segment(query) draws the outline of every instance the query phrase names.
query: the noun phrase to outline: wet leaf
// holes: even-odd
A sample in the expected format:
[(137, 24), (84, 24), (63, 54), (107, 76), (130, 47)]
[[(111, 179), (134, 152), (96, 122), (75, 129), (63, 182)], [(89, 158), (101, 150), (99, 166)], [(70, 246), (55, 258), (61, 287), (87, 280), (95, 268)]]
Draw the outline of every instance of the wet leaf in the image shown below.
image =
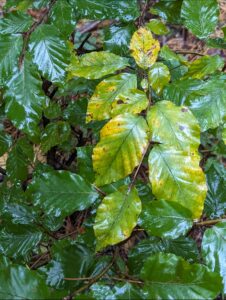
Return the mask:
[(95, 91), (90, 100), (88, 104), (87, 115), (87, 122), (90, 122), (92, 120), (102, 120), (107, 119), (111, 117), (112, 109), (112, 104), (118, 95), (126, 93), (131, 89), (137, 88), (137, 80), (136, 75), (127, 73), (121, 73), (121, 74), (107, 78), (100, 82), (96, 87)]
[(150, 69), (148, 75), (150, 84), (154, 91), (158, 94), (160, 94), (164, 86), (167, 85), (170, 80), (170, 73), (168, 67), (162, 63), (155, 63)]
[(148, 127), (146, 121), (141, 117), (128, 114), (124, 114), (116, 117), (111, 120), (101, 129), (100, 136), (100, 142), (95, 147), (93, 153), (93, 167), (96, 173), (96, 179), (95, 181), (97, 185), (103, 185), (114, 182), (125, 177), (130, 174), (139, 163), (146, 148), (148, 144)]
[(116, 55), (105, 51), (100, 52), (93, 52), (83, 55), (77, 59), (72, 61), (72, 63), (69, 67), (69, 71), (70, 77), (74, 76), (87, 78), (88, 79), (98, 79), (113, 73), (118, 70), (125, 68), (128, 64), (128, 59)]
[(132, 55), (139, 67), (143, 69), (147, 69), (151, 67), (155, 62), (157, 59), (158, 53), (160, 49), (160, 45), (158, 41), (153, 38), (152, 34), (148, 29), (140, 27), (133, 35), (130, 44), (131, 55)]
[(116, 192), (108, 195), (103, 199), (97, 210), (97, 214), (95, 220), (94, 229), (95, 235), (97, 239), (97, 243), (96, 250), (99, 251), (107, 246), (116, 244), (128, 238), (133, 230), (137, 223), (138, 217), (141, 211), (141, 202), (139, 198), (138, 193), (134, 187), (128, 194), (128, 186), (124, 186)]

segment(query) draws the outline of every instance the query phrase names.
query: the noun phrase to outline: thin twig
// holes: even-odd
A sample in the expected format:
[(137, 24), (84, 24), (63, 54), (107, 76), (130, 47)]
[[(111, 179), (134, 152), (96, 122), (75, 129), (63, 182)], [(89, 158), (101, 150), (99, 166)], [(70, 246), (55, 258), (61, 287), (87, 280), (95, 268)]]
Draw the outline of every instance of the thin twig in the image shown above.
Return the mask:
[(112, 266), (114, 263), (116, 256), (116, 252), (114, 252), (114, 255), (110, 263), (97, 275), (91, 278), (88, 283), (83, 286), (77, 290), (73, 293), (71, 295), (72, 298), (84, 291), (88, 288), (93, 284), (96, 282), (105, 275)]
[(141, 167), (145, 156), (151, 143), (151, 141), (149, 141), (144, 151), (140, 162), (135, 172), (131, 182), (128, 188), (127, 195), (130, 193), (134, 185), (140, 169)]
[(196, 226), (207, 226), (216, 224), (222, 221), (226, 221), (226, 218), (221, 218), (217, 219), (209, 220), (199, 222), (194, 224)]
[(192, 51), (178, 50), (173, 50), (178, 54), (188, 54), (200, 56), (205, 56), (205, 54), (197, 52)]
[(104, 196), (104, 198), (107, 194), (103, 191), (93, 184), (92, 185), (96, 190), (98, 192)]
[(26, 52), (29, 40), (31, 35), (39, 25), (41, 25), (45, 19), (48, 15), (52, 8), (56, 2), (58, 0), (51, 0), (48, 8), (43, 14), (41, 18), (39, 20), (34, 22), (30, 28), (25, 34), (24, 32), (23, 46), (20, 57), (19, 58), (19, 68), (21, 68)]

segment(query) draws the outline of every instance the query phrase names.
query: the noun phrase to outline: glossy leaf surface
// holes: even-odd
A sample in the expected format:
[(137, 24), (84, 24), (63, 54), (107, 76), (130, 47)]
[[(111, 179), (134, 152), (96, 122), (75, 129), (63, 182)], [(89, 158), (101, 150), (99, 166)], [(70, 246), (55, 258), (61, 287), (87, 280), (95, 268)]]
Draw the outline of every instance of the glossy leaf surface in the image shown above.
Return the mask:
[(168, 146), (158, 145), (151, 150), (149, 157), (149, 177), (152, 184), (152, 190), (155, 196), (159, 199), (164, 199), (177, 202), (191, 211), (194, 218), (198, 218), (201, 216), (204, 205), (204, 201), (206, 196), (207, 187), (206, 186), (205, 176), (202, 170), (199, 166), (200, 158), (198, 154), (191, 155), (187, 152), (182, 150), (177, 150), (173, 148), (169, 148)]
[(183, 18), (185, 26), (195, 35), (201, 39), (207, 38), (214, 30), (217, 24), (218, 20), (219, 11), (218, 4), (216, 0), (207, 0), (209, 1), (201, 0), (197, 1), (194, 6), (194, 1), (192, 0), (184, 0), (181, 9), (181, 17)]
[(132, 189), (128, 195), (128, 187), (124, 186), (118, 191), (114, 193), (110, 194), (103, 199), (97, 210), (97, 214), (95, 220), (94, 229), (95, 235), (97, 239), (97, 243), (96, 250), (101, 250), (107, 246), (116, 244), (128, 238), (133, 230), (137, 223), (138, 217), (141, 211), (141, 202), (138, 195), (136, 189)]
[(41, 25), (32, 33), (29, 48), (32, 53), (33, 57), (33, 61), (37, 66), (39, 70), (45, 78), (55, 83), (59, 83), (65, 79), (66, 72), (65, 70), (68, 65), (70, 56), (70, 52), (66, 42), (61, 36), (56, 28), (52, 25)]
[(130, 90), (125, 92), (118, 95), (112, 104), (112, 108), (111, 115), (112, 117), (125, 113), (137, 114), (146, 109), (148, 105), (148, 100), (146, 95), (143, 91), (136, 89), (132, 89)]
[(158, 53), (160, 49), (160, 46), (159, 41), (154, 39), (151, 32), (148, 29), (140, 27), (133, 35), (130, 44), (130, 46), (131, 54), (140, 68), (146, 69), (150, 68), (155, 62), (157, 59)]
[(214, 56), (204, 56), (200, 58), (193, 61), (189, 66), (188, 71), (183, 78), (194, 78), (201, 79), (205, 77), (205, 76), (213, 73), (218, 70), (220, 70), (222, 69), (224, 65), (224, 61), (220, 56), (216, 55)]
[(9, 80), (9, 76), (13, 75), (13, 71), (14, 69), (17, 65), (17, 61), (21, 51), (22, 47), (23, 40), (21, 35), (0, 35), (1, 52), (0, 53), (0, 84), (6, 82), (8, 78)]
[(165, 87), (163, 94), (164, 99), (173, 101), (177, 105), (184, 105), (188, 106), (194, 115), (198, 120), (200, 124), (202, 131), (219, 126), (222, 121), (226, 115), (226, 81), (214, 78), (209, 80), (205, 81), (194, 79), (189, 79), (185, 80), (177, 81)]
[(73, 60), (72, 64), (69, 67), (70, 76), (85, 77), (83, 78), (92, 79), (98, 79), (110, 74), (111, 74), (118, 70), (125, 68), (128, 64), (128, 59), (115, 55), (115, 54), (104, 51), (100, 52), (93, 52), (86, 54), (83, 55), (77, 59)]
[(100, 142), (95, 147), (93, 153), (93, 166), (96, 173), (96, 185), (103, 185), (114, 182), (125, 177), (130, 174), (139, 163), (146, 148), (148, 143), (148, 127), (146, 122), (143, 118), (129, 114), (124, 114), (116, 117), (111, 120), (101, 129), (100, 136)]
[(154, 91), (158, 94), (160, 94), (164, 86), (167, 85), (170, 80), (170, 73), (168, 67), (162, 63), (158, 62), (160, 63), (155, 63), (150, 69), (148, 75), (150, 84)]
[(152, 136), (152, 140), (159, 143), (166, 145), (175, 149), (184, 151), (197, 153), (200, 142), (200, 128), (198, 122), (188, 108), (184, 107), (178, 107), (170, 101), (160, 101), (153, 106), (148, 113), (147, 118), (148, 123), (151, 130)]
[(9, 13), (4, 15), (4, 17), (0, 19), (0, 33), (3, 34), (11, 34), (20, 33), (24, 32), (28, 30), (32, 23), (32, 18), (27, 14), (22, 13), (18, 12), (11, 12)]
[(150, 30), (155, 34), (160, 35), (164, 35), (168, 33), (168, 30), (165, 24), (159, 20), (157, 19), (154, 19), (150, 20), (150, 22), (146, 24), (146, 27)]
[(169, 0), (160, 0), (160, 1), (156, 3), (151, 7), (150, 12), (153, 14), (157, 15), (166, 20), (170, 23), (176, 24), (180, 24), (181, 22), (181, 20), (180, 16), (181, 10), (182, 0), (173, 1)]
[(149, 233), (155, 236), (163, 237), (164, 238), (175, 239), (182, 235), (185, 235), (190, 228), (192, 227), (193, 223), (192, 219), (192, 215), (190, 211), (178, 203), (172, 201), (158, 200), (156, 201), (152, 201), (146, 205), (144, 207), (141, 214), (139, 224)]
[(95, 91), (90, 100), (88, 104), (87, 115), (87, 122), (94, 120), (102, 120), (107, 119), (111, 117), (111, 110), (112, 104), (118, 95), (122, 94), (127, 93), (130, 89), (137, 88), (137, 80), (134, 74), (125, 73), (121, 73), (121, 74), (107, 78), (100, 82), (96, 87)]
[(203, 239), (202, 242), (202, 251), (203, 257), (207, 265), (210, 269), (211, 270), (221, 275), (224, 286), (224, 294), (226, 294), (226, 237), (226, 222), (220, 222), (211, 228), (207, 229), (204, 233)]
[(134, 20), (139, 16), (139, 12), (137, 2), (134, 0), (111, 0), (107, 1), (103, 0), (73, 0), (72, 2), (76, 11), (77, 11), (80, 18), (97, 19), (113, 19), (125, 21), (130, 21)]
[(183, 259), (172, 254), (161, 253), (151, 256), (147, 259), (141, 272), (141, 277), (145, 282), (145, 286), (148, 292), (148, 297), (155, 299), (161, 298), (162, 299), (169, 299), (173, 298), (180, 299), (214, 299), (221, 290), (222, 287), (219, 275), (208, 270), (205, 266), (198, 264), (191, 265)]
[(38, 125), (40, 121), (42, 114), (42, 110), (45, 106), (46, 98), (42, 89), (42, 81), (35, 66), (31, 63), (30, 57), (27, 56), (20, 70), (15, 70), (13, 75), (11, 79), (7, 84), (7, 90), (4, 96), (6, 103), (5, 112), (6, 110), (7, 115), (16, 127), (26, 133), (32, 137), (37, 137), (39, 134), (39, 130)]
[(59, 299), (63, 297), (63, 292), (54, 291), (47, 287), (44, 278), (36, 271), (32, 271), (27, 268), (20, 265), (10, 265), (2, 267), (2, 271), (0, 275), (0, 297), (3, 299), (36, 299)]
[(7, 228), (5, 228), (1, 229), (0, 238), (0, 250), (4, 255), (15, 258), (26, 255), (34, 249), (41, 240), (43, 236), (42, 232), (36, 229), (26, 225), (19, 225), (21, 226), (15, 225), (7, 225)]
[(61, 216), (62, 218), (78, 210), (82, 210), (87, 208), (98, 198), (98, 194), (97, 194), (92, 186), (86, 182), (83, 178), (76, 174), (66, 171), (53, 171), (51, 172), (43, 173), (42, 176), (35, 178), (31, 184), (29, 188), (28, 194), (33, 198), (35, 205), (41, 206), (46, 213), (54, 215), (56, 217)]

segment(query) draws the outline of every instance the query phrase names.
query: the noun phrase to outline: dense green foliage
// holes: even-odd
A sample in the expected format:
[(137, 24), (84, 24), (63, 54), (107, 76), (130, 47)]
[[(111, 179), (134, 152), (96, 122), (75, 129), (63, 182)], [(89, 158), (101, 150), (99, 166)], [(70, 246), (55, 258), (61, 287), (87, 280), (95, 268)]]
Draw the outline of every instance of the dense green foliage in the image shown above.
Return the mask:
[[(225, 63), (220, 50), (226, 48), (226, 30), (222, 27), (224, 37), (215, 38), (211, 36), (219, 22), (219, 3), (215, 0), (140, 1), (134, 0), (8, 0), (4, 7), (3, 16), (0, 20), (0, 163), (0, 227), (0, 299), (7, 299), (189, 299), (213, 299), (226, 294), (226, 193), (225, 185), (226, 89)], [(212, 49), (213, 55), (194, 53), (182, 55), (165, 44), (168, 35), (182, 27)]]

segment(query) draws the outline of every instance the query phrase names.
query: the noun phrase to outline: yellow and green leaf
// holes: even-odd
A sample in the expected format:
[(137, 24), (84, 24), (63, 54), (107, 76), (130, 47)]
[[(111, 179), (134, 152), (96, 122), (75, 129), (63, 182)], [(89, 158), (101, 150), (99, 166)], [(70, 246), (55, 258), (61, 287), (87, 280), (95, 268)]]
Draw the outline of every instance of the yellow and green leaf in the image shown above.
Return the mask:
[(155, 62), (157, 59), (158, 54), (160, 49), (160, 45), (158, 40), (154, 39), (151, 32), (148, 29), (144, 28), (139, 28), (133, 35), (131, 40), (130, 45), (131, 54), (135, 60), (137, 64), (137, 65), (143, 69), (147, 69), (151, 67)]
[(137, 116), (127, 113), (117, 116), (111, 120), (104, 126), (100, 132), (100, 140), (94, 149), (93, 154), (93, 167), (96, 173), (96, 185), (100, 186), (114, 182), (125, 177), (133, 172), (134, 168), (138, 165), (147, 146), (149, 138), (149, 131), (148, 126), (143, 117)]
[(122, 73), (105, 79), (98, 84), (88, 104), (87, 115), (86, 121), (89, 122), (93, 120), (104, 120), (110, 118), (112, 113), (112, 103), (114, 102), (118, 95), (126, 93), (131, 89), (137, 88), (137, 80), (136, 75), (128, 73)]
[(96, 250), (98, 251), (110, 245), (114, 245), (128, 238), (131, 234), (138, 221), (138, 217), (141, 212), (141, 202), (136, 189), (134, 188), (128, 193), (128, 186), (123, 186), (116, 192), (110, 194), (105, 197), (102, 202), (98, 208), (94, 226), (95, 235), (97, 239), (97, 243)]
[(128, 64), (128, 59), (127, 59), (106, 51), (100, 52), (93, 52), (85, 54), (80, 57), (76, 57), (76, 59), (74, 59), (69, 67), (69, 77), (71, 78), (72, 76), (83, 77), (89, 79), (98, 79), (113, 73), (118, 70), (125, 68)]
[(148, 105), (148, 100), (146, 95), (144, 92), (137, 89), (132, 89), (123, 93), (118, 95), (115, 100), (112, 104), (112, 108), (111, 115), (113, 117), (120, 114), (124, 113), (128, 113), (137, 114), (146, 109)]
[(162, 63), (159, 62), (158, 64), (158, 62), (154, 64), (149, 71), (148, 75), (150, 84), (152, 88), (158, 95), (162, 93), (161, 92), (164, 86), (168, 84), (170, 80), (170, 73), (168, 67)]

